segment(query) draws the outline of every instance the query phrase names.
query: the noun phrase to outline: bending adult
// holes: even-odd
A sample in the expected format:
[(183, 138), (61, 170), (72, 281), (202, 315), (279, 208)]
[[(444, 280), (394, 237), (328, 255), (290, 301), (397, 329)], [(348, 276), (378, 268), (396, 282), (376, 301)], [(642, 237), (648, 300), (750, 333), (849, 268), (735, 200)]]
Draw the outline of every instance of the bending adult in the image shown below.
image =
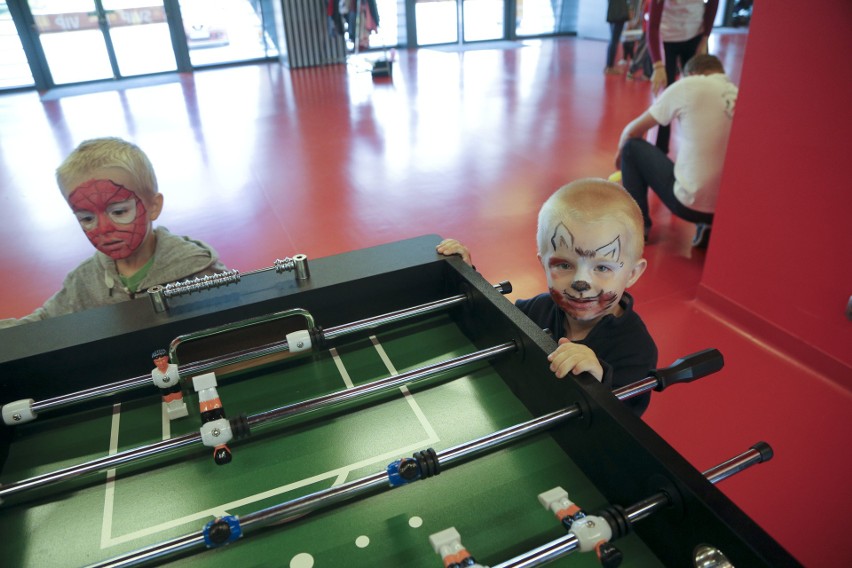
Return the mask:
[[(721, 61), (713, 55), (699, 54), (688, 61), (684, 68), (684, 78), (667, 88), (646, 111), (627, 125), (620, 136), (616, 164), (621, 170), (623, 185), (638, 203), (644, 219), (646, 241), (652, 224), (648, 206), (648, 188), (652, 189), (671, 212), (681, 218), (697, 224), (693, 246), (706, 246), (714, 214), (725, 156), (738, 90), (726, 75)], [(675, 163), (661, 150), (644, 139), (644, 135), (655, 126), (671, 124), (674, 120), (678, 121), (678, 155)]]

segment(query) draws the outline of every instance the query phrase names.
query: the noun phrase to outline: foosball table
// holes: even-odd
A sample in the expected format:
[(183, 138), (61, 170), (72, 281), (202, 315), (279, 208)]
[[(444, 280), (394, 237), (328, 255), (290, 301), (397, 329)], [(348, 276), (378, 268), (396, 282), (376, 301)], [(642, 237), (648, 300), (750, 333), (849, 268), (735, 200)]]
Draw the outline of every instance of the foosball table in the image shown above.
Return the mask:
[(324, 258), (275, 261), (273, 268), (151, 290), (149, 297), (0, 331), (0, 400), (4, 422), (0, 430), (0, 566), (170, 565), (319, 567), (326, 566), (619, 566), (797, 566), (797, 562), (713, 484), (771, 457), (771, 448), (763, 441), (719, 457), (719, 466), (700, 473), (619, 400), (697, 379), (721, 369), (721, 354), (712, 349), (685, 357), (613, 393), (587, 375), (557, 381), (545, 360), (556, 343), (504, 298), (511, 285), (489, 283), (458, 258), (435, 254), (439, 236), (430, 235)]

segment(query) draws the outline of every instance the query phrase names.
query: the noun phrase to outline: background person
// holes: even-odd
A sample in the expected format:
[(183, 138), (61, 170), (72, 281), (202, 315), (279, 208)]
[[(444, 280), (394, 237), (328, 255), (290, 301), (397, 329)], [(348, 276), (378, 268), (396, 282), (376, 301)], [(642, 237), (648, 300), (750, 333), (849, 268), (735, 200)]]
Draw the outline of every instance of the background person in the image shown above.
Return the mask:
[[(738, 89), (725, 74), (722, 63), (714, 55), (695, 55), (684, 68), (685, 77), (665, 90), (649, 109), (626, 126), (619, 140), (615, 166), (620, 167), (622, 183), (638, 204), (643, 214), (646, 240), (652, 225), (648, 205), (648, 188), (652, 188), (665, 205), (678, 217), (697, 224), (693, 245), (706, 246), (710, 236), (709, 227), (712, 223), (736, 101)], [(668, 125), (678, 120), (678, 151), (675, 163), (663, 151), (643, 139), (647, 131), (658, 125)]]
[[(652, 91), (656, 94), (674, 82), (680, 68), (695, 55), (707, 53), (707, 45), (718, 7), (718, 0), (689, 0), (650, 0), (647, 40), (649, 51), (653, 65), (653, 71), (651, 76)], [(656, 145), (666, 154), (669, 150), (670, 130), (666, 125), (658, 129)]]

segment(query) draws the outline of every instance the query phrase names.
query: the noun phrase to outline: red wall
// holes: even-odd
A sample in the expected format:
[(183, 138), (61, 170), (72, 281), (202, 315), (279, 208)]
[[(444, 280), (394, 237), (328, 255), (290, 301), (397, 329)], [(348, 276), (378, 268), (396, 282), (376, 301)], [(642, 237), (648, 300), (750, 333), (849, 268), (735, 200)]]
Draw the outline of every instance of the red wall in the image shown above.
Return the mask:
[(813, 3), (796, 0), (756, 1), (743, 65), (740, 90), (713, 232), (713, 244), (708, 251), (699, 298), (720, 309), (726, 315), (786, 353), (852, 390), (852, 322), (845, 318), (845, 309), (852, 292), (852, 142), (852, 67), (848, 56), (852, 55), (852, 2), (848, 0), (823, 0)]

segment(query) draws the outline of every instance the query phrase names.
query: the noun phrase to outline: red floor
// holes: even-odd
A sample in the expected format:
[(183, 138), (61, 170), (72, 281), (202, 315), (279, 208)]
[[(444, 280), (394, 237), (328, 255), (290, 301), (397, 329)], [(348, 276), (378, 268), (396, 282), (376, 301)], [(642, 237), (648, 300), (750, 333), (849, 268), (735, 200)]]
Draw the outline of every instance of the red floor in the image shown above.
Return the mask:
[[(436, 50), (400, 51), (391, 81), (373, 81), (370, 74), (342, 66), (292, 70), (271, 64), (204, 71), (145, 87), (41, 98), (35, 93), (0, 95), (0, 201), (3, 211), (1, 260), (7, 274), (0, 292), (0, 318), (28, 314), (60, 286), (65, 274), (92, 251), (56, 188), (52, 173), (65, 154), (84, 138), (107, 135), (129, 137), (147, 151), (157, 170), (166, 206), (159, 222), (172, 230), (211, 242), (229, 267), (246, 271), (271, 265), (275, 259), (302, 253), (314, 258), (427, 233), (456, 237), (470, 245), (477, 268), (489, 281), (511, 280), (516, 290), (512, 298), (527, 297), (544, 290), (544, 277), (535, 255), (535, 217), (541, 202), (557, 187), (577, 177), (610, 175), (620, 129), (651, 103), (649, 85), (603, 74), (605, 43), (569, 38), (531, 42), (517, 49), (446, 52)], [(764, 439), (776, 448), (775, 460), (724, 482), (719, 487), (807, 566), (842, 566), (852, 552), (839, 516), (850, 497), (837, 498), (852, 472), (848, 448), (852, 395), (733, 327), (695, 300), (705, 253), (690, 248), (692, 226), (658, 210), (651, 243), (645, 252), (651, 266), (633, 290), (637, 306), (660, 345), (661, 365), (705, 347), (717, 347), (726, 355), (726, 368), (712, 378), (656, 396), (644, 419), (702, 471)], [(711, 46), (738, 82), (747, 34), (713, 34)], [(808, 398), (784, 394), (798, 392), (791, 385), (808, 385)]]

